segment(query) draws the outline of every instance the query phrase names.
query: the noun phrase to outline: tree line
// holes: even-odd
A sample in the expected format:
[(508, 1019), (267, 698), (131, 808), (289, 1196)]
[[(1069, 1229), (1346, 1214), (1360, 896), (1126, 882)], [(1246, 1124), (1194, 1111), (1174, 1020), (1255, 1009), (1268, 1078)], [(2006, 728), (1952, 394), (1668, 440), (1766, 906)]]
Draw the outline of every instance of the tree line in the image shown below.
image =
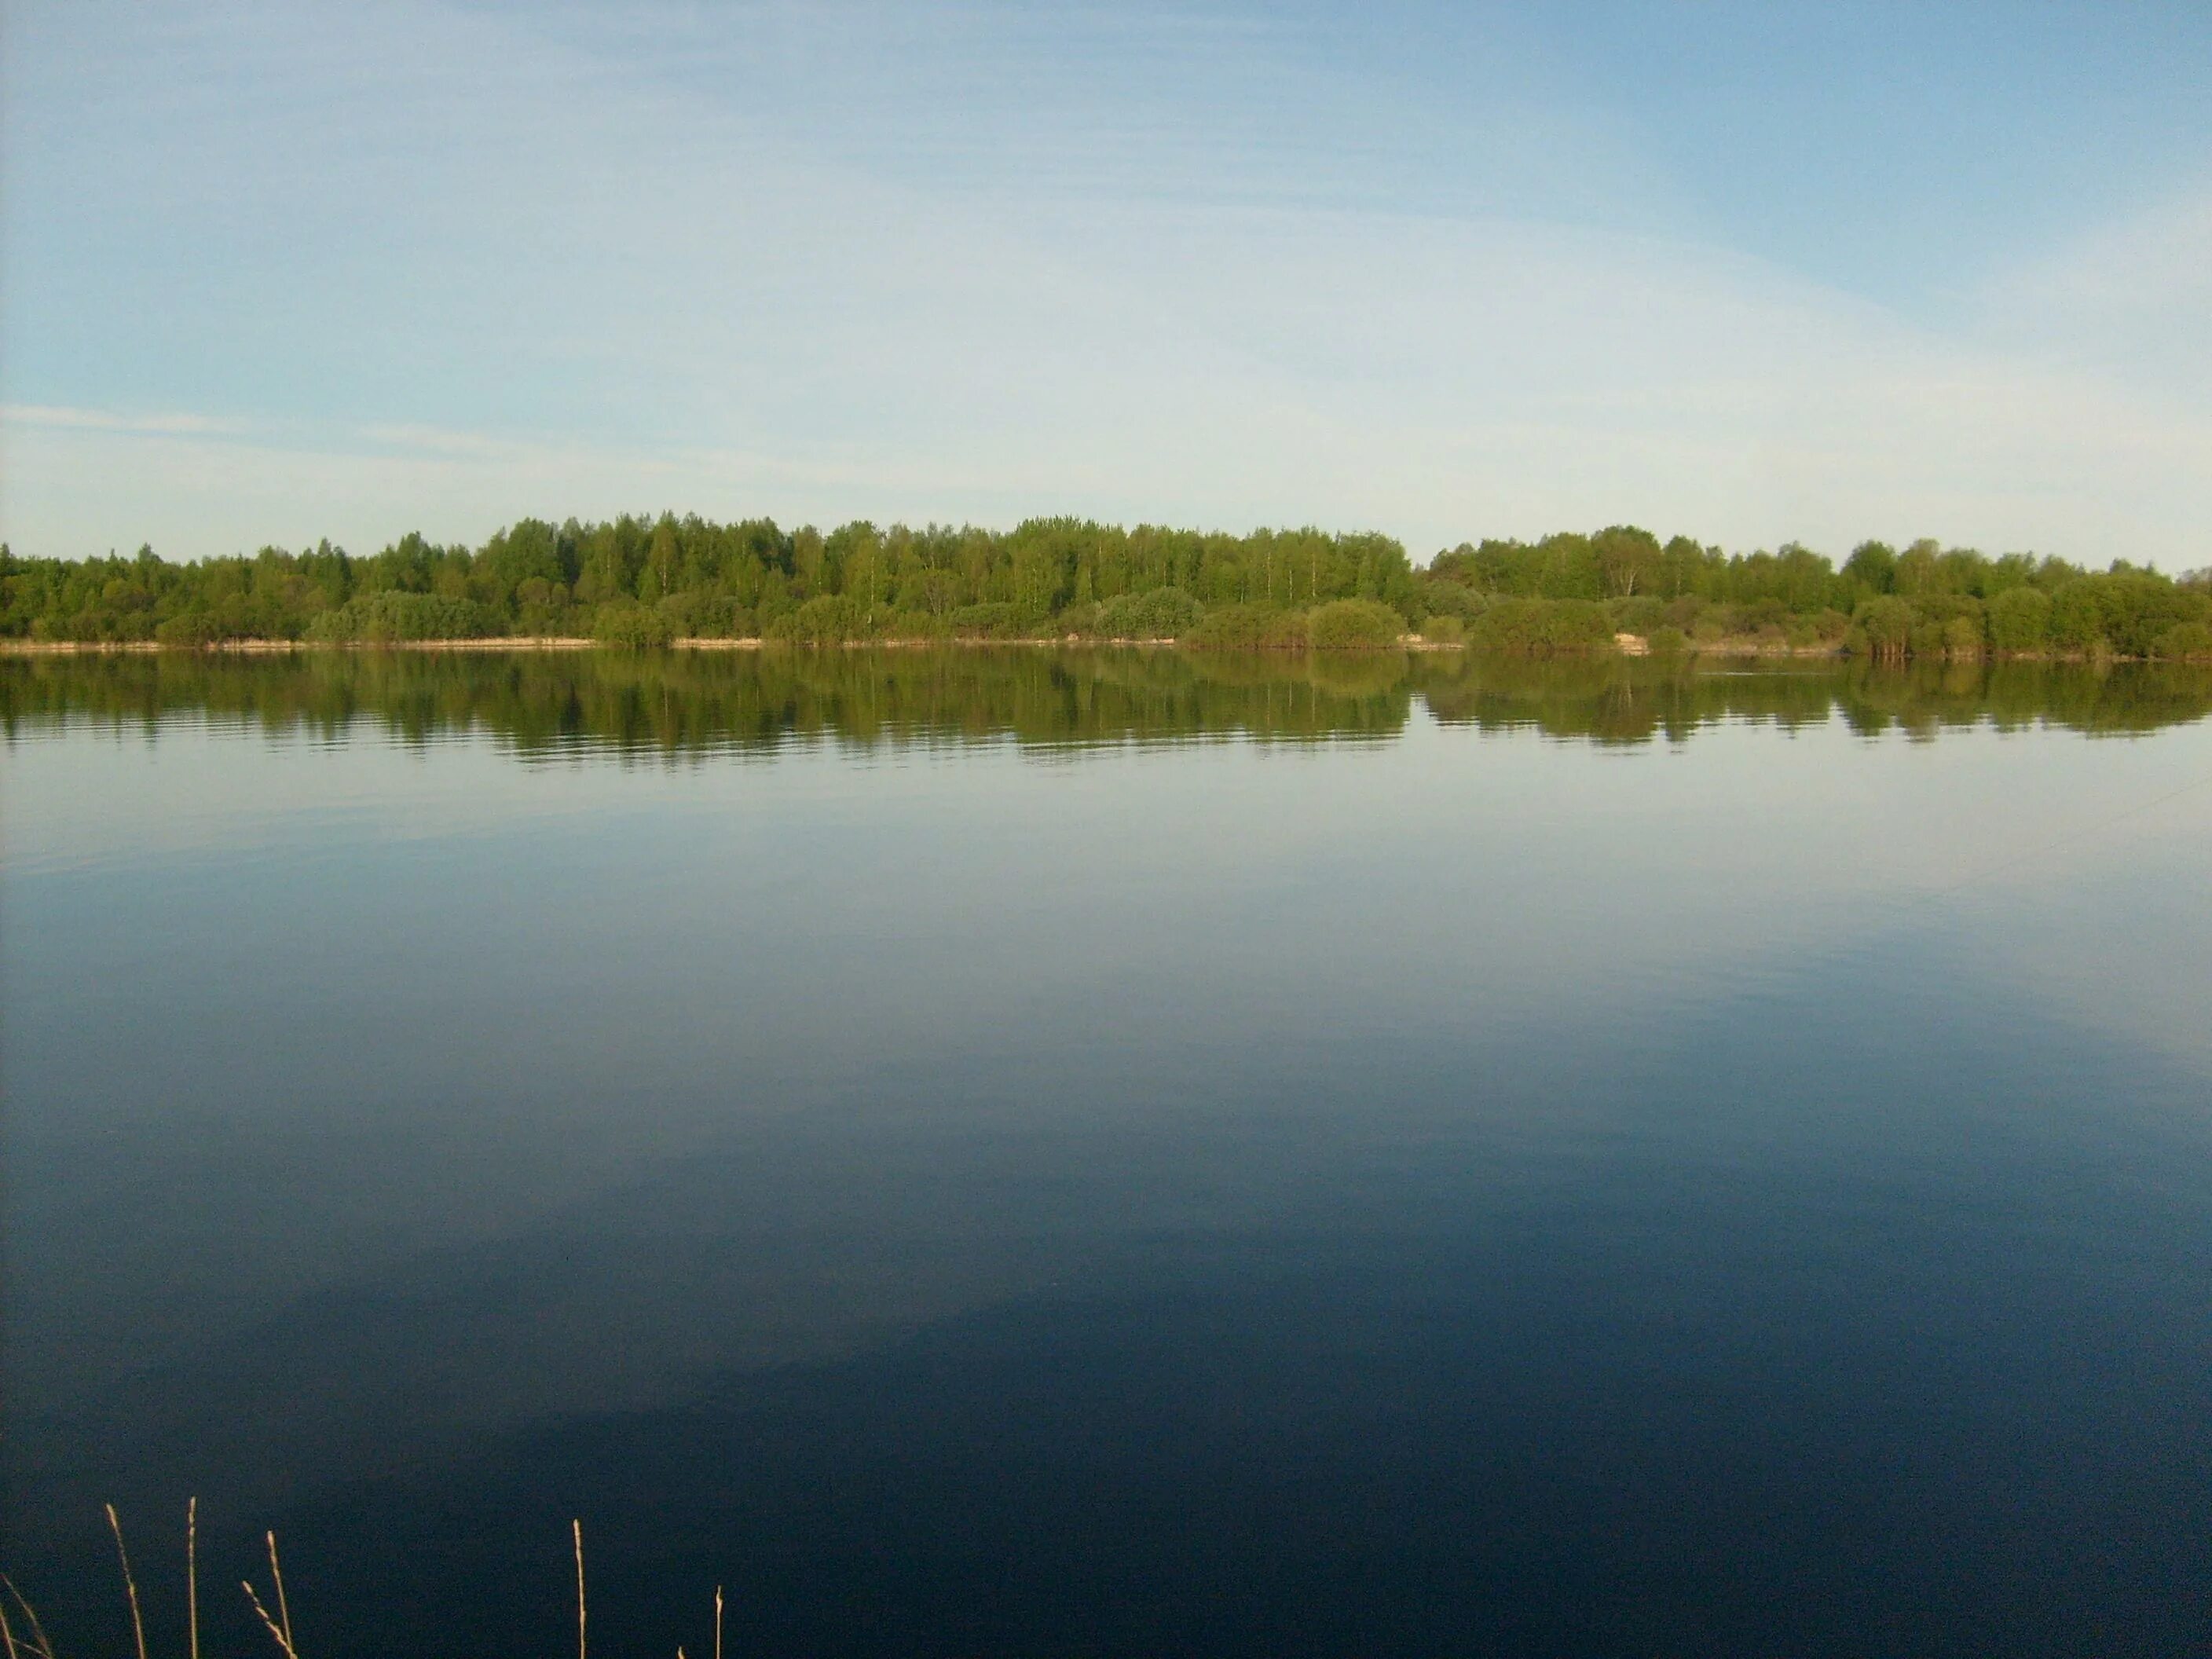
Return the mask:
[(411, 534), (365, 557), (331, 545), (176, 563), (154, 553), (71, 560), (21, 557), (0, 544), (0, 638), (198, 646), (241, 640), (368, 642), (514, 635), (589, 637), (615, 646), (657, 646), (681, 638), (762, 638), (818, 644), (877, 640), (1166, 640), (1226, 649), (1383, 646), (1404, 635), (1539, 655), (1603, 651), (1625, 633), (1662, 650), (1844, 651), (1885, 659), (2027, 656), (2212, 659), (2212, 570), (2177, 578), (2120, 560), (2099, 571), (2057, 558), (1864, 541), (1840, 562), (1796, 544), (1741, 554), (1631, 526), (1458, 545), (1417, 568), (1392, 538), (1300, 529), (1229, 534), (1060, 518), (1029, 520), (1012, 530), (850, 523), (830, 532), (665, 514), (591, 522), (521, 520), (474, 548)]

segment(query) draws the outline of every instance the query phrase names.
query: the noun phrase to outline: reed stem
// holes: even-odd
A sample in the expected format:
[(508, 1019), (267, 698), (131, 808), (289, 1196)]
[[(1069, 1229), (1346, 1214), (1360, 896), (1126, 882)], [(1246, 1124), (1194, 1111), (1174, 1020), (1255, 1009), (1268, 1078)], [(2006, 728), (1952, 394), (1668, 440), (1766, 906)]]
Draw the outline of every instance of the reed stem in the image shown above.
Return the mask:
[(286, 1650), (295, 1655), (292, 1624), (289, 1617), (288, 1602), (279, 1561), (276, 1542), (272, 1530), (264, 1534)]
[(44, 1656), (44, 1659), (54, 1659), (51, 1644), (35, 1610), (24, 1596), (10, 1577), (0, 1573), (0, 1584), (4, 1584), (8, 1592), (23, 1613), (37, 1644), (37, 1650)]
[(139, 1601), (116, 1510), (111, 1502), (106, 1505), (106, 1512), (117, 1543), (121, 1567), (128, 1594), (132, 1619), (137, 1659), (148, 1659)]
[(197, 1496), (188, 1498), (187, 1523), (187, 1577), (190, 1659), (200, 1659), (199, 1626), (198, 1613), (196, 1547), (196, 1522)]
[(241, 1581), (241, 1585), (258, 1614), (275, 1641), (289, 1659), (298, 1659), (285, 1633), (270, 1614), (249, 1582)]
[(574, 1539), (577, 1583), (579, 1659), (587, 1659), (586, 1638), (586, 1615), (583, 1551), (580, 1519), (572, 1519), (572, 1531)]

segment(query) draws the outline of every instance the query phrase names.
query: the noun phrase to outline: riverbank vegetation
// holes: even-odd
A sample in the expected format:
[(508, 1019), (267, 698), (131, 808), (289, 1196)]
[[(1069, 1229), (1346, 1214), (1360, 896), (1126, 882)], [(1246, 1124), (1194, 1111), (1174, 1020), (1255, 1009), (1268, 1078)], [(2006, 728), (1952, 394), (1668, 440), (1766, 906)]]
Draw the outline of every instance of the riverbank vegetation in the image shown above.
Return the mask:
[(199, 646), (250, 640), (343, 643), (559, 636), (639, 648), (690, 639), (759, 638), (805, 644), (908, 641), (1176, 641), (1219, 649), (1378, 648), (1414, 634), (1430, 644), (1541, 655), (1603, 653), (1624, 636), (1659, 654), (1720, 651), (1959, 661), (2000, 657), (2212, 660), (2212, 571), (2177, 578), (2120, 561), (2098, 571), (2057, 559), (1915, 544), (1863, 543), (1840, 562), (1796, 544), (1742, 554), (1631, 527), (1459, 545), (1418, 568), (1390, 538), (1303, 530), (1231, 534), (1033, 519), (1011, 531), (852, 523), (829, 532), (665, 515), (590, 523), (520, 520), (475, 548), (410, 535), (366, 557), (331, 546), (176, 563), (152, 552), (75, 561), (20, 556), (0, 546), (0, 639)]

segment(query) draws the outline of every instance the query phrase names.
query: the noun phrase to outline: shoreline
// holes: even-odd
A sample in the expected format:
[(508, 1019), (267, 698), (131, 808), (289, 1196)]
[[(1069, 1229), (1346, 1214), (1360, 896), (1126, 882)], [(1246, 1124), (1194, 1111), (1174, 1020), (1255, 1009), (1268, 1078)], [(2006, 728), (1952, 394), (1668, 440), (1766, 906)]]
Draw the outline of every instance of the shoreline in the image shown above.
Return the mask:
[[(1469, 653), (1511, 657), (1544, 656), (1666, 659), (1639, 636), (1618, 636), (1609, 645), (1588, 650), (1539, 653), (1486, 649), (1470, 641), (1440, 641), (1405, 635), (1393, 647), (1315, 648), (1304, 647), (1185, 647), (1176, 640), (1071, 637), (993, 639), (969, 638), (860, 640), (819, 643), (749, 637), (679, 636), (659, 649), (708, 653), (775, 650), (1078, 649), (1091, 648), (1191, 649), (1215, 655), (1358, 655), (1393, 649), (1420, 653)], [(384, 641), (240, 639), (179, 647), (153, 641), (46, 641), (0, 638), (0, 659), (137, 655), (270, 656), (318, 653), (521, 653), (633, 650), (582, 637), (516, 635)], [(1795, 647), (1724, 639), (1673, 653), (1681, 659), (1701, 658), (1735, 660), (1847, 661), (1854, 659), (1839, 644)], [(2131, 656), (2045, 652), (1990, 653), (1970, 658), (1935, 657), (1903, 661), (2119, 664), (2155, 660)]]
[[(324, 652), (524, 653), (633, 649), (586, 638), (566, 636), (489, 636), (472, 638), (375, 641), (243, 639), (180, 646), (150, 641), (48, 641), (0, 638), (0, 657), (49, 657), (153, 654), (267, 655)], [(808, 642), (750, 637), (680, 636), (657, 648), (702, 652), (787, 649), (1189, 648), (1224, 654), (1310, 655), (1316, 648), (1305, 647), (1185, 647), (1176, 639), (1089, 638), (1072, 635), (1049, 638), (910, 638)], [(1807, 659), (1842, 658), (1847, 653), (1837, 647), (1790, 647), (1724, 641), (1683, 651), (1680, 655)], [(1320, 648), (1320, 654), (1346, 654), (1395, 649), (1421, 653), (1480, 651), (1473, 642), (1431, 641), (1407, 635), (1391, 646)], [(1644, 657), (1655, 655), (1642, 639), (1619, 639), (1608, 647), (1544, 654)], [(1526, 652), (1499, 652), (1492, 654), (1534, 655)]]

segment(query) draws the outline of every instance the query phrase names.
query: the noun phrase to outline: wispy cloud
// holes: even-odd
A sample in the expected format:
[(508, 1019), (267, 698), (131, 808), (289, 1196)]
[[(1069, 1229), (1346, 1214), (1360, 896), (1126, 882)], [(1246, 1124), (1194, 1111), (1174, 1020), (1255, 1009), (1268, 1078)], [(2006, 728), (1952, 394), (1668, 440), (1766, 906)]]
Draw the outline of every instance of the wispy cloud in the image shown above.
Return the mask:
[(358, 428), (358, 437), (374, 450), (471, 463), (527, 463), (545, 454), (548, 447), (485, 434), (421, 424), (395, 423), (371, 423)]
[(112, 410), (36, 404), (0, 404), (0, 426), (66, 428), (149, 436), (198, 436), (244, 433), (248, 423), (234, 418), (181, 412), (129, 412)]
[(2110, 219), (1994, 276), (1980, 295), (1982, 326), (2009, 351), (2088, 367), (2201, 402), (2212, 382), (2212, 179), (2183, 191)]

